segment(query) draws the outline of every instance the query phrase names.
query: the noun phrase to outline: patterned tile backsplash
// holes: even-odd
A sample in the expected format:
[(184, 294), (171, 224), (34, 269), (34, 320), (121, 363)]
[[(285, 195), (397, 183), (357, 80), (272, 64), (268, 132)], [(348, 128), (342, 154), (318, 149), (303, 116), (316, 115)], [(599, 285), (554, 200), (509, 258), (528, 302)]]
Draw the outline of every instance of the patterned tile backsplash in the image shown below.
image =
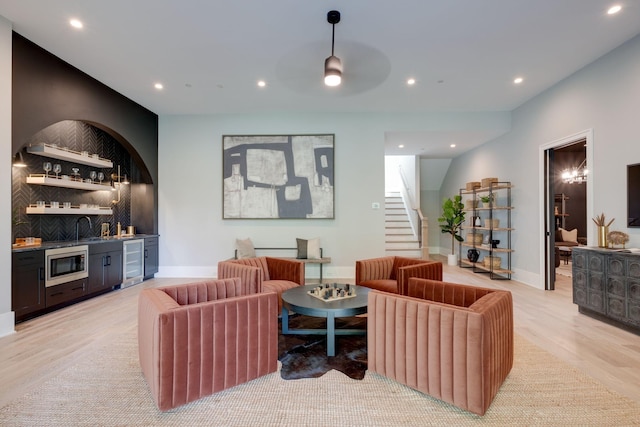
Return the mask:
[[(53, 144), (79, 152), (86, 151), (90, 154), (96, 154), (113, 162), (113, 169), (107, 168), (102, 169), (90, 166), (45, 157), (28, 153), (24, 146), (22, 152), (27, 168), (12, 167), (12, 205), (13, 237), (40, 237), (44, 241), (67, 241), (76, 239), (76, 222), (84, 215), (26, 214), (26, 207), (39, 201), (44, 201), (48, 204), (55, 200), (61, 204), (68, 201), (74, 206), (85, 204), (94, 204), (113, 208), (113, 215), (91, 215), (92, 229), (89, 229), (87, 221), (79, 221), (79, 238), (99, 236), (102, 222), (110, 223), (111, 234), (115, 234), (116, 225), (119, 221), (123, 228), (130, 224), (130, 186), (122, 185), (120, 202), (115, 204), (111, 201), (117, 198), (117, 191), (90, 191), (31, 184), (26, 184), (26, 177), (30, 174), (44, 174), (43, 162), (62, 165), (60, 175), (73, 175), (72, 168), (78, 168), (78, 174), (83, 178), (89, 178), (90, 171), (103, 172), (106, 181), (111, 182), (111, 174), (117, 174), (117, 168), (120, 164), (120, 174), (131, 178), (131, 157), (121, 144), (107, 133), (83, 122), (67, 120), (52, 125), (35, 134), (26, 146), (42, 143)], [(55, 176), (54, 172), (49, 172), (50, 176)]]

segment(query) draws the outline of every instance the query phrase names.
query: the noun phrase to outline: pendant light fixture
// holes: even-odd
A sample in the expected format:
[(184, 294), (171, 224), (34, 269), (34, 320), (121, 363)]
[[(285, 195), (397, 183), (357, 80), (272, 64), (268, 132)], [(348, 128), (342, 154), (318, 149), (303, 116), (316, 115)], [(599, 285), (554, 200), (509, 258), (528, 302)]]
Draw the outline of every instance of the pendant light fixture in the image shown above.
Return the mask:
[(576, 183), (581, 184), (587, 181), (588, 170), (586, 166), (586, 157), (582, 162), (577, 168), (569, 169), (565, 169), (562, 173), (561, 177), (563, 181), (563, 183), (570, 184)]
[(334, 55), (335, 25), (340, 22), (340, 11), (333, 10), (328, 12), (327, 16), (327, 20), (332, 26), (332, 43), (331, 56), (325, 60), (324, 75), (324, 83), (328, 86), (336, 86), (340, 85), (343, 71), (341, 60)]

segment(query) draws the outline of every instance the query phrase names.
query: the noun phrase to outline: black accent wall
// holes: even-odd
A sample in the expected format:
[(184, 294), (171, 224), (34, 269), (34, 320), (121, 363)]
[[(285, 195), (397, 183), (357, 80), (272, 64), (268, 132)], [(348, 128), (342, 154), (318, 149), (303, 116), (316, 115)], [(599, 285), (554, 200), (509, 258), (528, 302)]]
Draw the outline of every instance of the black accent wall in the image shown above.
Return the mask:
[[(112, 89), (14, 32), (13, 37), (12, 104), (12, 147), (14, 154), (28, 145), (36, 134), (54, 124), (68, 120), (79, 121), (103, 131), (111, 138), (112, 144), (120, 145), (131, 158), (131, 174), (134, 180), (136, 196), (130, 200), (130, 223), (136, 226), (138, 233), (157, 234), (158, 192), (156, 184), (158, 180), (158, 116), (152, 112)], [(118, 151), (118, 147), (112, 147), (113, 152)]]

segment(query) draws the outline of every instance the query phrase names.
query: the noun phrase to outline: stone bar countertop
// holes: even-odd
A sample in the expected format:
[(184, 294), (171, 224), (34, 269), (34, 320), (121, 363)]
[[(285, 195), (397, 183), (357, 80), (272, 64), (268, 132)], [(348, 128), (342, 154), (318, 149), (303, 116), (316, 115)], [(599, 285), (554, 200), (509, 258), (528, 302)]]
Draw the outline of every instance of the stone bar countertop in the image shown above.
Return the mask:
[(58, 241), (52, 241), (44, 242), (40, 245), (36, 246), (18, 247), (12, 248), (12, 252), (22, 252), (51, 249), (65, 247), (70, 247), (79, 245), (96, 244), (115, 241), (123, 241), (135, 239), (143, 239), (149, 237), (158, 237), (158, 234), (137, 234), (135, 235), (126, 235), (118, 237), (116, 236), (83, 238), (78, 240)]

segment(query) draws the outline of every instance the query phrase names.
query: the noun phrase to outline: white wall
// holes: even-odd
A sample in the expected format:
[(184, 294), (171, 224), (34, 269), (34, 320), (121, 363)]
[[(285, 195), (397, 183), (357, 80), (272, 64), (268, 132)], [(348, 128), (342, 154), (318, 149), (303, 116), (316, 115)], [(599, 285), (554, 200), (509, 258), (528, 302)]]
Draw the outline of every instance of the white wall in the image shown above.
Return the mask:
[[(612, 228), (630, 234), (629, 247), (640, 247), (640, 229), (626, 228), (626, 165), (640, 162), (639, 130), (637, 125), (640, 108), (640, 36), (638, 36), (513, 111), (512, 131), (505, 135), (467, 154), (454, 159), (445, 179), (441, 192), (442, 196), (454, 194), (468, 181), (476, 181), (489, 176), (512, 181), (515, 187), (512, 194), (514, 209), (512, 219), (516, 231), (512, 234), (514, 279), (543, 288), (540, 253), (542, 231), (540, 226), (543, 209), (539, 198), (541, 174), (539, 168), (540, 146), (588, 129), (594, 129), (594, 161), (588, 165), (592, 177), (594, 213), (604, 212), (608, 218), (616, 218)], [(589, 235), (595, 233), (595, 227), (590, 220)]]
[[(371, 209), (373, 201), (384, 205), (384, 134), (370, 125), (369, 120), (343, 114), (315, 115), (276, 115), (160, 116), (159, 139), (159, 198), (160, 276), (216, 276), (218, 262), (233, 256), (236, 238), (250, 237), (257, 247), (296, 247), (296, 237), (305, 238), (320, 237), (325, 255), (332, 257), (332, 263), (324, 267), (324, 277), (354, 277), (355, 254), (363, 258), (378, 256), (384, 253), (384, 209)], [(227, 134), (284, 134), (335, 133), (335, 219), (325, 220), (222, 220), (222, 135)], [(313, 266), (308, 266), (309, 277), (318, 276)]]
[[(11, 201), (11, 165), (13, 154), (11, 148), (11, 98), (12, 46), (12, 27), (10, 23), (0, 16), (0, 157), (6, 166), (0, 167), (0, 200)], [(6, 335), (14, 331), (14, 314), (11, 310), (11, 248), (10, 244), (11, 238), (11, 203), (1, 203), (0, 208), (0, 218), (4, 218), (0, 223), (0, 267), (0, 317), (0, 336)]]
[(402, 185), (402, 181), (400, 176), (398, 172), (398, 159), (404, 156), (385, 156), (385, 192), (396, 191), (400, 191)]
[[(420, 184), (420, 178), (419, 159), (415, 156), (394, 156), (385, 156), (385, 186), (387, 191), (391, 190), (400, 191), (405, 184), (413, 205), (419, 200)], [(404, 184), (400, 172), (401, 171), (406, 181)]]
[(452, 159), (420, 159), (420, 165), (421, 195), (420, 200), (422, 212), (427, 217), (428, 223), (428, 239), (429, 253), (438, 254), (446, 254), (450, 253), (450, 242), (447, 247), (440, 247), (440, 241), (441, 231), (440, 231), (438, 219), (442, 213), (442, 198), (440, 194), (440, 189), (451, 163)]

